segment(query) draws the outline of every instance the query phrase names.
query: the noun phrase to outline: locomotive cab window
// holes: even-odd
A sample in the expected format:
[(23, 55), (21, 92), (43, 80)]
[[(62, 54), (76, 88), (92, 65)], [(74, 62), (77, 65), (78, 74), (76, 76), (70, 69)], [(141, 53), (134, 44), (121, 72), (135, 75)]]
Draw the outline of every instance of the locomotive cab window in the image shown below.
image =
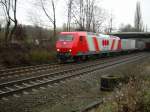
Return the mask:
[(80, 36), (80, 41), (83, 41), (83, 36)]
[(60, 41), (73, 41), (73, 35), (60, 35), (59, 38)]

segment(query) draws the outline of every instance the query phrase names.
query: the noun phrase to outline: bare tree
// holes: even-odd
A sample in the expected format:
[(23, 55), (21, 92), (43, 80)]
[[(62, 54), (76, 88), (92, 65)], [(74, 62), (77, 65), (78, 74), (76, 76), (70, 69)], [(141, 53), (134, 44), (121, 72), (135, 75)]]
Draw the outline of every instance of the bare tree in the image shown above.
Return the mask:
[(90, 1), (92, 0), (87, 0), (86, 5), (85, 11), (86, 17), (86, 27), (87, 31), (90, 31), (91, 29), (91, 23), (93, 18), (93, 14), (94, 10), (95, 0)]
[(55, 0), (50, 0), (52, 7), (53, 12), (53, 16), (50, 16), (50, 14), (47, 10), (45, 6), (45, 3), (43, 3), (49, 0), (40, 0), (41, 6), (46, 16), (53, 25), (53, 29), (54, 33), (53, 31), (53, 36), (56, 37), (56, 7), (54, 1)]
[(73, 0), (68, 0), (68, 5), (67, 3), (68, 9), (68, 13), (67, 17), (68, 15), (67, 20), (67, 31), (70, 31), (70, 27), (72, 16), (72, 10)]
[(14, 36), (17, 41), (24, 41), (27, 34), (26, 33), (25, 27), (23, 25), (19, 24), (16, 29), (14, 33)]
[(85, 30), (89, 31), (91, 30), (91, 26), (92, 22), (94, 9), (95, 5), (95, 0), (77, 0), (74, 8), (73, 15), (75, 16), (73, 16), (75, 20), (76, 24), (77, 22), (79, 26), (79, 30)]
[[(102, 9), (100, 7), (96, 6), (96, 0), (68, 0), (68, 5), (67, 3), (68, 9), (68, 16), (69, 20), (68, 18), (69, 23), (68, 21), (69, 24), (72, 23), (75, 25), (78, 25), (76, 26), (77, 28), (75, 29), (80, 30), (92, 31), (96, 32), (100, 30), (99, 29), (101, 26), (103, 22), (101, 21), (104, 21), (104, 16), (102, 12)], [(71, 20), (73, 21), (70, 21)]]
[(92, 25), (92, 31), (95, 32), (101, 32), (103, 26), (102, 26), (105, 20), (106, 20), (106, 16), (104, 11), (99, 7), (95, 6), (94, 9), (93, 16), (92, 23), (91, 27)]
[(141, 12), (140, 2), (137, 2), (136, 7), (135, 18), (134, 23), (135, 21), (135, 28), (137, 32), (141, 32), (143, 29), (142, 15)]
[(114, 20), (113, 16), (112, 12), (111, 12), (108, 22), (108, 33), (111, 33), (113, 29), (113, 18)]
[[(5, 15), (6, 21), (5, 37), (5, 40), (6, 44), (12, 40), (12, 37), (17, 27), (18, 22), (17, 19), (16, 15), (17, 9), (17, 0), (0, 0), (0, 3), (3, 9)], [(11, 24), (13, 23), (14, 24), (13, 28), (11, 28)]]
[(113, 18), (111, 13), (110, 22), (110, 31), (109, 32), (111, 33), (113, 29)]
[(2, 30), (2, 26), (0, 22), (0, 33)]
[(81, 29), (85, 29), (85, 24), (84, 26), (85, 21), (84, 8), (84, 1), (82, 0), (80, 0), (80, 7), (79, 5), (80, 9), (80, 14), (79, 12), (80, 16), (79, 14), (80, 19), (79, 22), (80, 20), (79, 24), (80, 22), (80, 27)]
[(148, 32), (148, 28), (146, 23), (145, 30), (145, 32)]

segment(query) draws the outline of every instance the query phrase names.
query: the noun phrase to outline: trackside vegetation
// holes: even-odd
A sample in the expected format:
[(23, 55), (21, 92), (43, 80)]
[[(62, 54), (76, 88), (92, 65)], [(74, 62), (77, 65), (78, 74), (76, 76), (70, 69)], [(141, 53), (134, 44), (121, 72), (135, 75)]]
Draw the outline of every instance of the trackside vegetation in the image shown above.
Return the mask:
[[(14, 39), (8, 44), (6, 46), (4, 39), (4, 29), (1, 30), (0, 35), (0, 63), (6, 66), (21, 66), (28, 65), (41, 64), (54, 62), (56, 59), (55, 44), (57, 37), (57, 36), (54, 39), (52, 31), (50, 30), (39, 27), (29, 26), (24, 26), (20, 25), (20, 26), (17, 30), (14, 35)], [(59, 31), (58, 30), (57, 34), (58, 36)]]
[[(149, 112), (150, 110), (150, 75), (149, 77), (150, 71), (150, 60), (148, 61), (143, 63), (135, 66), (131, 66), (124, 68), (124, 70), (118, 72), (118, 74), (125, 76), (124, 79), (125, 79), (125, 83), (122, 83), (120, 87), (120, 88), (115, 89), (115, 91), (111, 93), (111, 95), (105, 99), (104, 98), (104, 103), (101, 105), (99, 107), (95, 112)], [(115, 72), (111, 74), (116, 74), (116, 72)]]

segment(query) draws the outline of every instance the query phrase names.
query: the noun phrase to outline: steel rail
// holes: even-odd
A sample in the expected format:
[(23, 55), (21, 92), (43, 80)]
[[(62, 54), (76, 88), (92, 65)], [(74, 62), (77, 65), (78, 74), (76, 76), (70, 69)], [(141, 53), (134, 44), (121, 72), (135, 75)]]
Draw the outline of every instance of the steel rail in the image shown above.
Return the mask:
[(1, 74), (5, 72), (20, 71), (18, 70), (26, 69), (30, 69), (40, 67), (52, 65), (54, 66), (55, 65), (57, 66), (59, 64), (42, 64), (40, 65), (33, 65), (20, 67), (7, 68), (0, 70), (0, 72)]
[[(45, 78), (56, 76), (66, 73), (68, 73), (82, 69), (83, 69), (94, 66), (101, 64), (109, 63), (110, 62), (115, 61), (113, 60), (109, 60), (111, 61), (105, 61), (101, 63), (100, 62), (89, 64), (91, 65), (81, 65), (77, 67), (69, 69), (58, 71), (54, 71), (56, 72), (49, 73), (42, 75), (31, 77), (26, 78), (18, 80), (6, 82), (7, 83), (1, 83), (0, 85), (0, 89), (6, 86), (10, 86), (16, 84), (30, 81), (31, 79), (31, 81)], [(124, 57), (120, 57), (119, 59), (122, 58)], [(125, 57), (123, 58), (127, 58), (129, 57)], [(115, 60), (116, 61), (116, 57)], [(118, 57), (117, 59), (118, 61)]]
[[(15, 68), (19, 70), (20, 71), (15, 71), (17, 70), (13, 71), (14, 69), (12, 71), (12, 68), (10, 72), (10, 70), (6, 71), (5, 72), (0, 74), (0, 79), (1, 77), (3, 81), (4, 77), (5, 79), (9, 77), (9, 75), (12, 79), (12, 75), (13, 76), (17, 77), (15, 76), (19, 77), (19, 75), (25, 75), (30, 72), (32, 73), (28, 74), (28, 75), (32, 75), (33, 74), (34, 76), (34, 73), (31, 72), (34, 72), (34, 71), (37, 72), (39, 71), (40, 73), (41, 70), (45, 72), (48, 71), (49, 71), (55, 67), (56, 68), (61, 67), (63, 68), (71, 65), (66, 64), (56, 65), (50, 65), (46, 64), (46, 65), (31, 66), (26, 67), (24, 68), (25, 67), (21, 68), (23, 67), (19, 68)], [(88, 63), (90, 63), (89, 61)], [(86, 62), (85, 63), (86, 65)]]
[[(77, 71), (66, 75), (65, 73), (65, 75), (61, 75), (61, 77), (57, 77), (52, 79), (48, 79), (43, 81), (43, 77), (44, 78), (45, 78), (50, 74), (47, 74), (44, 76), (35, 77), (29, 78), (22, 80), (17, 81), (19, 82), (15, 81), (6, 83), (0, 85), (0, 88), (7, 87), (11, 86), (16, 84), (17, 86), (18, 82), (21, 83), (21, 84), (26, 82), (27, 81), (31, 81), (39, 79), (42, 79), (41, 81), (30, 84), (30, 83), (25, 87), (23, 87), (19, 86), (21, 87), (14, 89), (10, 89), (9, 87), (9, 91), (1, 91), (0, 96), (1, 97), (9, 96), (10, 95), (21, 92), (25, 90), (26, 90), (42, 86), (49, 84), (57, 83), (64, 80), (72, 78), (78, 76), (86, 74), (90, 72), (96, 71), (97, 70), (101, 70), (105, 68), (108, 68), (113, 66), (122, 64), (132, 62), (138, 60), (145, 57), (148, 57), (144, 55), (140, 55), (138, 56), (130, 57), (129, 59), (129, 57), (118, 61), (100, 64), (98, 65), (97, 63), (97, 66), (93, 64), (93, 65), (86, 66), (85, 69), (85, 71), (82, 67), (80, 71)], [(61, 73), (67, 72), (65, 71)], [(91, 67), (94, 66), (93, 68)], [(59, 73), (54, 73), (57, 74)]]

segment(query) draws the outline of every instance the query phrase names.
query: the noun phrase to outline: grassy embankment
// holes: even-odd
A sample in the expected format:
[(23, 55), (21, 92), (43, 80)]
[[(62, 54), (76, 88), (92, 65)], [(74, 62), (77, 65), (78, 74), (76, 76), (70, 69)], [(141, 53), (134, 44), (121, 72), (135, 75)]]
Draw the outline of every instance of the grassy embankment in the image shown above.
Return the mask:
[(117, 74), (124, 75), (125, 77), (125, 81), (127, 81), (127, 83), (123, 84), (122, 85), (120, 89), (119, 88), (114, 91), (109, 97), (104, 100), (104, 104), (103, 104), (94, 112), (150, 112), (150, 58), (148, 58), (145, 62), (137, 64), (138, 65), (130, 66), (126, 67), (120, 71), (115, 72), (117, 71), (112, 72), (112, 74)]

